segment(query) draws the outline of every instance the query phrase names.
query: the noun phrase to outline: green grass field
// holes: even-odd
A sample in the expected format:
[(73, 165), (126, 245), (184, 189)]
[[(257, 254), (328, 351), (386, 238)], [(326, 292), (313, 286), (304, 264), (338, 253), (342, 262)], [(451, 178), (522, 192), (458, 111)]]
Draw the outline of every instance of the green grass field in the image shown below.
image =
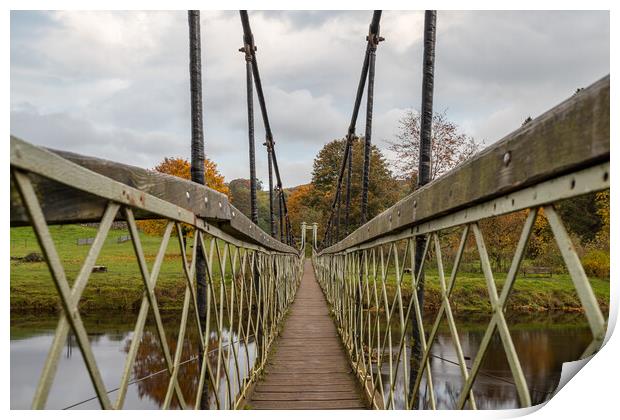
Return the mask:
[[(135, 310), (139, 308), (143, 290), (142, 280), (131, 242), (117, 243), (117, 238), (128, 233), (123, 230), (111, 230), (96, 265), (105, 265), (108, 271), (104, 273), (93, 273), (80, 301), (80, 307), (85, 312)], [(508, 309), (514, 312), (542, 312), (547, 311), (580, 312), (581, 306), (570, 277), (566, 274), (555, 274), (550, 278), (535, 277), (517, 279), (514, 290), (508, 301)], [(59, 303), (46, 263), (28, 263), (11, 260), (10, 288), (11, 312), (56, 312)], [(178, 241), (174, 234), (169, 243), (156, 288), (159, 306), (163, 310), (178, 310), (182, 305), (185, 283)], [(77, 246), (77, 239), (94, 237), (97, 229), (77, 225), (51, 226), (51, 232), (71, 285), (82, 264), (90, 246)], [(485, 278), (480, 273), (459, 273), (451, 300), (453, 310), (457, 313), (487, 313), (491, 310)], [(31, 252), (40, 252), (31, 227), (11, 228), (11, 257), (22, 257)], [(440, 288), (436, 271), (429, 269), (426, 274), (425, 310), (435, 311), (441, 303)], [(609, 303), (609, 280), (592, 278), (591, 284), (602, 309), (607, 312)], [(160, 245), (161, 238), (140, 234), (141, 241), (150, 268)], [(403, 295), (407, 303), (411, 295), (410, 281), (406, 279), (403, 283)], [(395, 288), (395, 277), (391, 275), (387, 285), (388, 295), (393, 296)], [(496, 273), (496, 284), (499, 292), (503, 285), (505, 273)], [(230, 280), (230, 264), (226, 269)]]
[[(518, 277), (507, 301), (507, 309), (512, 312), (542, 312), (547, 311), (582, 312), (582, 307), (569, 274), (555, 274), (551, 277)], [(466, 313), (490, 313), (491, 308), (486, 281), (483, 275), (478, 273), (459, 273), (456, 280), (450, 300), (452, 308), (455, 312)], [(436, 270), (427, 270), (425, 276), (425, 310), (437, 310), (441, 304), (441, 288)], [(604, 312), (608, 312), (609, 302), (609, 280), (603, 279), (591, 278), (590, 283), (601, 308)], [(494, 277), (497, 290), (500, 295), (505, 281), (506, 273), (496, 273)], [(402, 286), (404, 301), (408, 302), (411, 296), (411, 282), (405, 279)], [(395, 276), (388, 281), (388, 294), (392, 294), (395, 287)], [(446, 284), (448, 279), (446, 274)]]
[[(80, 303), (81, 310), (88, 311), (138, 309), (142, 298), (143, 283), (131, 241), (117, 243), (118, 237), (128, 235), (127, 230), (111, 230), (95, 264), (107, 266), (107, 273), (92, 273)], [(46, 262), (34, 263), (11, 260), (10, 298), (12, 312), (57, 312), (59, 301)], [(156, 287), (158, 302), (162, 310), (176, 310), (181, 307), (185, 290), (185, 280), (179, 242), (174, 231), (169, 242)], [(78, 238), (91, 238), (96, 236), (97, 229), (76, 225), (50, 226), (50, 231), (70, 284), (74, 281), (89, 250), (89, 245), (77, 245)], [(11, 257), (22, 257), (32, 252), (41, 252), (31, 227), (11, 228)], [(150, 269), (160, 246), (161, 238), (140, 233), (140, 237), (144, 254)], [(227, 280), (230, 280), (230, 263), (227, 263)]]

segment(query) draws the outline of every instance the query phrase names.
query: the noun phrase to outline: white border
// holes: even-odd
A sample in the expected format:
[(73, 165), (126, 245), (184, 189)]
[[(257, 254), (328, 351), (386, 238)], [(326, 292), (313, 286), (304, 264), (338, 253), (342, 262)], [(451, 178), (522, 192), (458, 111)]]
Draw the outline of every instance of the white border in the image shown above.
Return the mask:
[[(620, 377), (620, 343), (616, 334), (611, 336), (603, 349), (549, 402), (541, 409), (480, 412), (462, 412), (444, 411), (435, 413), (429, 412), (326, 412), (241, 412), (180, 413), (174, 415), (191, 416), (209, 416), (230, 418), (243, 417), (276, 419), (281, 418), (308, 418), (325, 417), (386, 418), (405, 416), (444, 418), (504, 418), (521, 416), (529, 413), (531, 418), (538, 419), (554, 417), (565, 419), (603, 419), (617, 417), (618, 386), (617, 382)], [(3, 34), (2, 51), (3, 65), (2, 90), (4, 98), (0, 119), (5, 137), (9, 132), (9, 99), (10, 69), (9, 65), (10, 45), (9, 9), (150, 9), (177, 9), (200, 8), (204, 10), (249, 8), (272, 9), (349, 9), (352, 5), (357, 9), (371, 9), (378, 6), (379, 2), (358, 1), (354, 3), (330, 0), (323, 0), (287, 2), (283, 0), (258, 2), (230, 0), (200, 1), (139, 1), (95, 0), (87, 2), (26, 0), (22, 1), (9, 0), (2, 3), (6, 9), (0, 16), (0, 29)], [(490, 9), (551, 9), (572, 10), (595, 9), (612, 10), (610, 17), (611, 42), (610, 71), (615, 67), (618, 54), (613, 51), (616, 44), (618, 17), (618, 2), (594, 0), (586, 2), (529, 0), (496, 2), (486, 1), (473, 1), (463, 2), (443, 0), (433, 2), (384, 0), (379, 5), (385, 9), (402, 10), (431, 8), (471, 10)], [(2, 298), (5, 317), (2, 327), (4, 342), (2, 348), (3, 379), (0, 383), (3, 409), (8, 410), (10, 406), (9, 385), (9, 294), (9, 240), (9, 223), (2, 224), (3, 275), (4, 283)], [(611, 84), (611, 115), (616, 117), (611, 120), (612, 155), (611, 159), (612, 167), (619, 163), (613, 149), (618, 130), (616, 83)], [(46, 411), (48, 412), (13, 411), (9, 414), (14, 417), (45, 417), (82, 418), (85, 413)], [(612, 265), (611, 278), (616, 279), (619, 272), (614, 262), (619, 261), (620, 251), (614, 246), (620, 233), (617, 223), (612, 219), (611, 234), (612, 240), (611, 255)], [(610, 332), (617, 319), (618, 307), (618, 291), (617, 280), (613, 280), (611, 288)], [(135, 416), (135, 412), (105, 413), (90, 411), (87, 416)], [(5, 175), (9, 172), (8, 141), (0, 158), (4, 160)], [(612, 215), (618, 210), (618, 199), (612, 186)], [(2, 187), (3, 197), (9, 198), (9, 183), (6, 177)], [(149, 412), (149, 416), (164, 418), (169, 417), (172, 413), (158, 412)], [(3, 201), (2, 216), (5, 221), (9, 218), (7, 201)]]

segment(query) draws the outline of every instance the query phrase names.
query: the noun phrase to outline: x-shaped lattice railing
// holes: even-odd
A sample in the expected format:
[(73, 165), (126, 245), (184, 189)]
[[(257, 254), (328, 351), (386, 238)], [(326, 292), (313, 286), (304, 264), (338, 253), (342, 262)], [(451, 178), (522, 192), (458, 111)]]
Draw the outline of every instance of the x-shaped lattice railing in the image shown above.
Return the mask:
[[(98, 231), (72, 287), (68, 283), (63, 264), (54, 244), (37, 193), (27, 172), (12, 168), (12, 177), (50, 271), (62, 308), (58, 324), (32, 403), (32, 408), (45, 408), (63, 348), (70, 333), (74, 333), (101, 407), (107, 409), (120, 409), (124, 407), (125, 399), (148, 316), (152, 315), (169, 378), (165, 396), (160, 406), (165, 409), (172, 407), (174, 399), (181, 408), (200, 408), (209, 407), (230, 409), (239, 407), (249, 387), (264, 368), (268, 349), (276, 335), (279, 323), (292, 300), (301, 277), (302, 261), (298, 254), (275, 252), (232, 238), (213, 226), (201, 225), (190, 226), (189, 236), (193, 237), (192, 255), (188, 258), (181, 222), (188, 223), (184, 218), (168, 219), (152, 266), (149, 270), (132, 207), (110, 200), (99, 223)], [(79, 309), (79, 302), (114, 220), (120, 216), (126, 221), (144, 287), (144, 291), (117, 391), (116, 401), (112, 402), (98, 366)], [(177, 234), (185, 288), (176, 348), (173, 353), (169, 345), (156, 294), (157, 282), (173, 231)], [(192, 318), (198, 333), (200, 371), (196, 395), (183, 395), (179, 381), (180, 367), (187, 362), (182, 359), (188, 324)], [(198, 249), (206, 260), (206, 321), (201, 322), (198, 307), (195, 275)], [(213, 335), (217, 343), (217, 348), (208, 348)], [(110, 188), (118, 187), (116, 182), (109, 180)], [(205, 238), (209, 238), (209, 247), (205, 246)], [(245, 363), (240, 362), (242, 352)], [(99, 190), (93, 186), (94, 195)], [(163, 214), (174, 214), (173, 210)]]
[[(521, 407), (532, 405), (529, 387), (504, 314), (529, 242), (537, 217), (546, 218), (585, 313), (593, 339), (580, 358), (590, 356), (602, 346), (606, 330), (606, 322), (567, 230), (553, 205), (553, 194), (563, 194), (556, 190), (547, 197), (539, 197), (537, 191), (549, 188), (542, 184), (514, 195), (527, 197), (525, 201), (532, 204), (523, 223), (522, 229), (502, 290), (498, 292), (486, 245), (479, 221), (488, 217), (496, 217), (513, 211), (497, 198), (497, 203), (485, 203), (427, 224), (423, 229), (411, 229), (409, 234), (395, 233), (374, 242), (341, 252), (314, 254), (313, 259), (316, 274), (334, 313), (342, 339), (348, 351), (352, 364), (374, 408), (417, 408), (426, 403), (434, 410), (437, 406), (430, 361), (441, 323), (446, 320), (463, 383), (454, 408), (477, 408), (473, 385), (480, 376), (482, 362), (489, 350), (492, 337), (498, 332)], [(458, 281), (459, 270), (467, 242), (473, 236), (492, 311), (491, 316), (471, 366), (467, 366), (451, 303), (451, 295)], [(424, 321), (424, 310), (416, 292), (423, 277), (432, 249), (441, 295), (441, 303), (428, 334)], [(577, 183), (589, 182), (589, 192), (608, 188), (608, 163), (570, 175), (568, 188), (573, 189)], [(446, 229), (462, 229), (449, 280), (446, 283), (440, 236)], [(417, 359), (412, 358), (413, 338), (408, 332), (413, 327), (419, 331), (421, 353)], [(414, 273), (417, 238), (423, 238), (425, 244), (418, 272)], [(411, 297), (407, 305), (403, 304), (403, 284), (407, 277), (411, 282)], [(555, 190), (565, 181), (548, 181)], [(422, 388), (427, 392), (425, 397), (420, 396)], [(399, 407), (395, 406), (398, 398), (401, 402)], [(570, 197), (570, 191), (561, 197)], [(404, 275), (410, 270), (411, 276)]]

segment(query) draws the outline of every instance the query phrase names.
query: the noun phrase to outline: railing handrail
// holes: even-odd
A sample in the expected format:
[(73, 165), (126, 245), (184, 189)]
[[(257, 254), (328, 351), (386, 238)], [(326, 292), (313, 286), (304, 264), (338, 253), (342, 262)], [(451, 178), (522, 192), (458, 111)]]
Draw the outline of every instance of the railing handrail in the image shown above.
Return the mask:
[[(298, 254), (298, 250), (271, 237), (231, 204), (226, 195), (212, 189), (184, 179), (150, 170), (106, 160), (62, 151), (52, 151), (29, 143), (10, 135), (10, 165), (41, 176), (33, 180), (38, 190), (45, 191), (53, 190), (53, 194), (45, 194), (40, 197), (49, 224), (96, 222), (100, 220), (109, 199), (128, 205), (139, 201), (142, 205), (135, 211), (136, 219), (158, 219), (163, 217), (161, 210), (167, 211), (166, 216), (178, 221), (193, 224), (200, 224), (201, 218), (206, 230), (218, 229), (232, 239), (256, 245), (271, 251)], [(29, 225), (28, 216), (20, 204), (11, 198), (11, 226)], [(93, 193), (93, 187), (97, 189), (98, 196), (81, 194), (76, 201), (76, 189)], [(109, 195), (103, 199), (102, 193)]]
[(609, 95), (610, 79), (608, 75), (599, 80), (482, 151), (458, 167), (409, 195), (356, 230), (339, 242), (321, 251), (318, 255), (340, 252), (429, 221), (439, 217), (525, 188), (532, 185), (595, 165), (609, 160), (610, 152), (609, 132), (610, 128)]
[[(62, 349), (70, 331), (74, 333), (101, 408), (123, 408), (148, 315), (155, 321), (160, 350), (169, 375), (165, 398), (160, 402), (162, 408), (170, 408), (175, 400), (181, 408), (240, 408), (248, 391), (265, 367), (269, 350), (300, 281), (302, 258), (297, 250), (268, 236), (214, 191), (188, 181), (114, 163), (90, 159), (92, 170), (63, 158), (58, 154), (11, 137), (11, 226), (31, 224), (61, 305), (61, 315), (33, 397), (32, 409), (45, 408), (57, 370)], [(115, 219), (126, 221), (143, 288), (139, 311), (115, 401), (111, 399), (81, 317), (80, 301)], [(200, 357), (197, 389), (183, 391), (179, 381), (184, 345), (171, 349), (161, 315), (156, 288), (158, 279), (171, 273), (161, 271), (171, 240), (176, 235), (179, 254), (177, 272), (173, 277), (186, 284), (181, 319), (176, 336), (179, 344), (185, 342), (188, 324), (194, 323), (198, 334), (190, 340), (197, 341)], [(99, 221), (97, 232), (72, 286), (68, 282), (65, 261), (58, 252), (48, 224), (77, 223), (85, 220)], [(163, 219), (165, 226), (154, 261), (150, 267), (134, 214), (144, 219)], [(207, 209), (229, 214), (229, 218), (208, 219), (196, 213), (201, 210), (179, 204), (184, 198), (194, 206), (199, 199), (209, 203), (213, 197), (221, 199)], [(236, 333), (244, 342), (244, 346), (231, 346), (232, 353), (224, 351), (225, 331)], [(216, 337), (217, 357), (212, 361), (209, 352), (212, 332)], [(250, 355), (248, 337), (252, 334), (260, 340)], [(205, 273), (199, 274), (197, 268), (198, 254), (206, 262)], [(107, 176), (110, 171), (123, 183)], [(205, 310), (201, 313), (199, 303), (205, 303)], [(199, 295), (202, 286), (204, 301)]]

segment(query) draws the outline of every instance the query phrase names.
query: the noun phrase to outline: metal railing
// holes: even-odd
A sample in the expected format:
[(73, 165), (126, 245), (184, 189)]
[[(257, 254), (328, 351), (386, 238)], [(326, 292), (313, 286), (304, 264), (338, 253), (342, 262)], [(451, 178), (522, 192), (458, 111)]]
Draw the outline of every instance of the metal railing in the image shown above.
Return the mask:
[[(546, 219), (576, 291), (592, 334), (592, 341), (582, 354), (583, 359), (600, 349), (606, 332), (606, 321), (566, 228), (554, 205), (559, 201), (609, 188), (609, 77), (605, 77), (484, 151), (455, 170), (415, 192), (358, 229), (338, 243), (312, 255), (315, 272), (333, 311), (340, 334), (355, 372), (374, 408), (438, 408), (430, 361), (441, 323), (446, 319), (462, 381), (453, 409), (476, 408), (476, 397), (472, 387), (482, 375), (480, 369), (493, 337), (498, 331), (521, 407), (533, 405), (530, 390), (509, 330), (505, 312), (537, 217)], [(482, 341), (470, 364), (466, 363), (450, 298), (460, 279), (459, 270), (466, 247), (476, 254), (483, 274), (492, 311)], [(516, 212), (523, 214), (521, 232), (503, 286), (498, 290), (485, 239), (495, 232), (487, 230), (484, 234), (480, 224)], [(432, 268), (440, 289), (440, 308), (434, 317), (430, 319), (418, 294)], [(442, 240), (451, 235), (456, 246), (453, 258), (445, 258)], [(419, 342), (414, 342), (410, 329), (419, 331)], [(450, 276), (445, 275), (446, 265), (451, 265)], [(422, 255), (416, 256), (416, 249), (422, 249)]]
[[(225, 196), (205, 187), (177, 178), (107, 161), (60, 152), (54, 153), (11, 137), (11, 226), (31, 225), (48, 267), (62, 307), (60, 318), (32, 403), (32, 408), (45, 408), (64, 345), (70, 333), (75, 336), (101, 408), (122, 409), (148, 316), (152, 317), (168, 377), (167, 390), (161, 407), (234, 409), (240, 407), (249, 388), (264, 368), (269, 348), (277, 334), (280, 322), (293, 299), (302, 274), (302, 256), (294, 249), (270, 237), (229, 204)], [(113, 390), (107, 390), (79, 310), (79, 301), (115, 219), (126, 221), (143, 285), (143, 294), (119, 386)], [(177, 237), (180, 260), (178, 271), (185, 283), (180, 325), (172, 334), (176, 339), (176, 349), (169, 347), (171, 332), (165, 330), (155, 289), (172, 236)], [(63, 265), (47, 225), (66, 223), (99, 222), (98, 232), (71, 288)], [(184, 394), (179, 383), (179, 368), (188, 361), (182, 359), (189, 326), (197, 331), (199, 370), (198, 385), (194, 395)], [(165, 219), (165, 228), (158, 251), (150, 268), (141, 241), (136, 219)], [(206, 288), (206, 319), (201, 319), (198, 309), (195, 264), (197, 252), (202, 252), (207, 263)], [(111, 391), (117, 392), (115, 402), (110, 399)]]

